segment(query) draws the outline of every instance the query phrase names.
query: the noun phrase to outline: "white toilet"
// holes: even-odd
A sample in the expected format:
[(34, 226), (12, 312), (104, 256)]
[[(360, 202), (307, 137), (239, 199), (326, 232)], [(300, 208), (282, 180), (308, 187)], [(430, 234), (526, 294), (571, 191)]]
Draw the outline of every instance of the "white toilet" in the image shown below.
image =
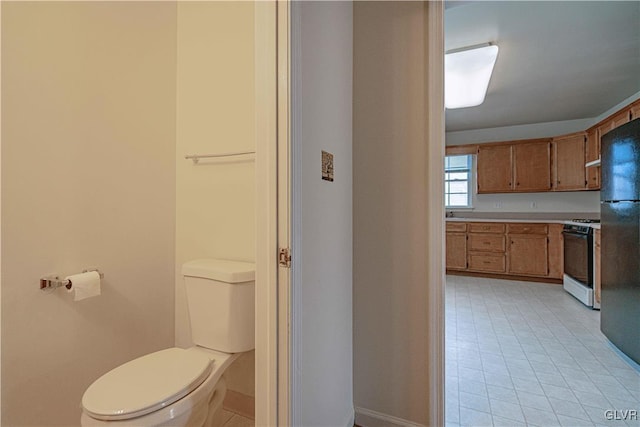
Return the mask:
[(220, 422), (222, 404), (226, 391), (226, 384), (223, 375), (226, 369), (241, 353), (254, 349), (254, 304), (255, 266), (251, 263), (209, 259), (199, 259), (184, 264), (182, 270), (186, 292), (194, 347), (183, 349), (174, 347), (149, 354), (126, 363), (105, 374), (94, 382), (85, 392), (82, 399), (81, 426), (137, 427), (158, 426), (217, 426)]

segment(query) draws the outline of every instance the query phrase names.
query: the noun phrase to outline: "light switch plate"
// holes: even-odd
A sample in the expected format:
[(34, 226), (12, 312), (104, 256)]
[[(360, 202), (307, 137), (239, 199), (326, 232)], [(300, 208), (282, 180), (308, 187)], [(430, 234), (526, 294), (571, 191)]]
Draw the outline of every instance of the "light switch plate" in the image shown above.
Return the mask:
[(334, 182), (334, 165), (333, 154), (330, 153), (323, 150), (322, 153), (322, 179), (327, 181)]

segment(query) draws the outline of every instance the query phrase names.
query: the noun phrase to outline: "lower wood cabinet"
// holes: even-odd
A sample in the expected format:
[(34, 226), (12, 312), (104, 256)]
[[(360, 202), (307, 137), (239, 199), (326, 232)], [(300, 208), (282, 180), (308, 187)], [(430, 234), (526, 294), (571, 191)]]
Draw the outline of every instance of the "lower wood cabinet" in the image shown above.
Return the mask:
[(504, 254), (500, 254), (476, 252), (469, 252), (468, 259), (468, 269), (482, 272), (503, 273), (505, 272), (506, 263)]
[(562, 230), (563, 232), (563, 224), (556, 223), (554, 224), (548, 224), (548, 260), (549, 271), (548, 278), (562, 279), (564, 272), (564, 260), (563, 237)]
[(508, 252), (509, 256), (509, 264), (508, 273), (515, 275), (521, 275), (548, 276), (548, 241), (546, 235), (526, 234), (516, 234), (508, 236), (509, 244)]
[(446, 243), (446, 270), (537, 277), (561, 280), (563, 271), (562, 224), (532, 223), (513, 223), (451, 222), (447, 224)]
[(466, 247), (467, 239), (465, 232), (446, 232), (446, 263), (447, 269), (460, 270), (465, 270), (467, 267)]

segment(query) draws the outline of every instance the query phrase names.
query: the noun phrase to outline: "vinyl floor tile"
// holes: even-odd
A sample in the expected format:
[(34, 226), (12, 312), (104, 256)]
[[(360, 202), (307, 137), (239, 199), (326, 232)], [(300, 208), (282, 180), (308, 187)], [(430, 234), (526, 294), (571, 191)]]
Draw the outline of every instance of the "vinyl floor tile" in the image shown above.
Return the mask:
[(557, 426), (586, 427), (593, 426), (640, 427), (638, 420), (608, 420), (605, 411), (615, 409), (640, 409), (640, 374), (614, 352), (599, 329), (599, 312), (587, 308), (564, 291), (560, 285), (458, 276), (447, 276), (446, 295), (446, 408), (447, 426)]

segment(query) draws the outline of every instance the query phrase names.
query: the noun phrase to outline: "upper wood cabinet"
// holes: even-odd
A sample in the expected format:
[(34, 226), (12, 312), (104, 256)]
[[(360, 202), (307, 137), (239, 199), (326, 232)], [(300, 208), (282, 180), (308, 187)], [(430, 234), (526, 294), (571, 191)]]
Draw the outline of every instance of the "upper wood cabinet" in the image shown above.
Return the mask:
[(513, 144), (513, 153), (514, 165), (513, 172), (514, 190), (518, 192), (529, 192), (548, 191), (551, 187), (550, 164), (550, 143), (546, 142)]
[(587, 139), (585, 131), (556, 138), (553, 139), (553, 189), (556, 191), (573, 191), (586, 189), (587, 184), (586, 180), (585, 161), (585, 150)]
[(587, 138), (585, 154), (585, 162), (589, 162), (594, 161), (600, 158), (600, 142), (598, 137), (597, 128), (592, 128), (587, 131)]
[(535, 142), (517, 142), (494, 145), (480, 145), (478, 149), (477, 170), (478, 193), (525, 192), (534, 192), (547, 191), (551, 188), (550, 167), (550, 144), (548, 140), (535, 140)]
[(628, 123), (631, 119), (631, 106), (629, 106), (620, 111), (607, 119), (599, 125), (597, 127), (598, 137), (599, 143), (603, 136), (610, 131), (624, 124)]
[(477, 165), (477, 184), (478, 194), (487, 193), (510, 192), (512, 189), (512, 149), (511, 145), (493, 145), (491, 146), (481, 146), (478, 148)]
[(477, 194), (495, 193), (600, 190), (601, 186), (601, 168), (598, 164), (586, 167), (586, 163), (592, 162), (600, 159), (602, 137), (610, 131), (632, 120), (640, 118), (640, 99), (615, 113), (586, 131), (548, 139), (533, 139), (522, 141), (509, 141), (446, 147), (446, 155), (477, 153)]
[(640, 118), (640, 102), (636, 101), (635, 103), (630, 106), (630, 120), (634, 120)]
[[(588, 163), (600, 159), (600, 141), (598, 135), (597, 128), (592, 128), (587, 131), (587, 138), (585, 154), (585, 162)], [(600, 189), (601, 177), (601, 166), (590, 166), (585, 169), (587, 184), (587, 189), (592, 190), (596, 190)]]

